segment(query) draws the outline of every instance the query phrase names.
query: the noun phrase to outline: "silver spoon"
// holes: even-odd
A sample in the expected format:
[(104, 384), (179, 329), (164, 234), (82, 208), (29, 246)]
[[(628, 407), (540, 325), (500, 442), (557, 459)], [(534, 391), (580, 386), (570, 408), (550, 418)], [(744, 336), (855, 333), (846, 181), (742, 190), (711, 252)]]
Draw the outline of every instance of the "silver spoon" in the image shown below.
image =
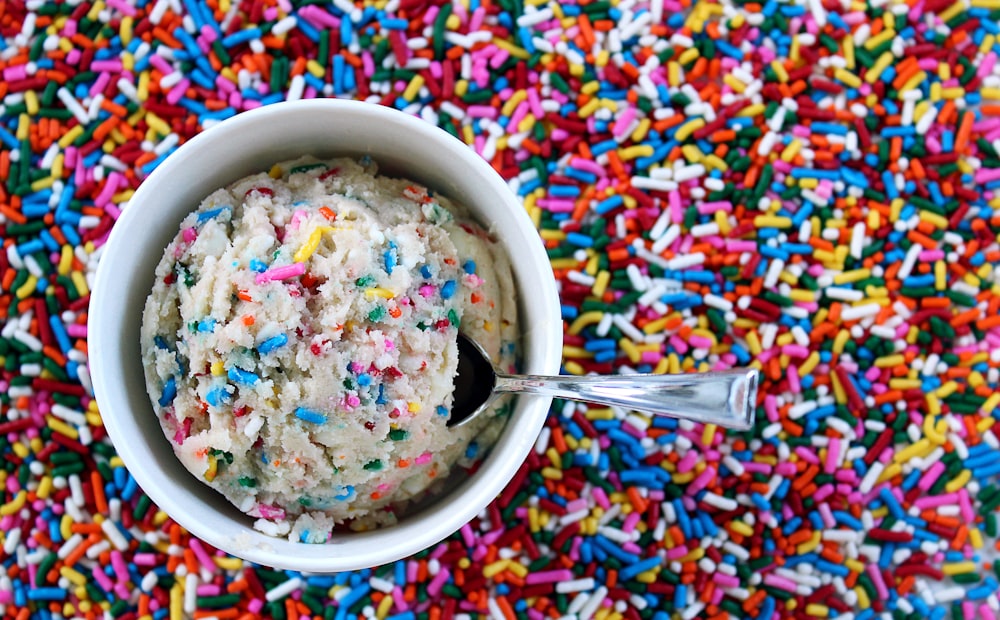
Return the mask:
[(502, 393), (532, 394), (620, 407), (659, 416), (678, 418), (743, 430), (752, 428), (754, 420), (759, 374), (756, 369), (744, 368), (696, 374), (656, 374), (564, 376), (510, 375), (502, 372), (494, 366), (480, 345), (463, 334), (458, 335), (459, 358), (454, 400), (448, 425), (454, 427), (465, 424), (485, 411), (492, 400)]

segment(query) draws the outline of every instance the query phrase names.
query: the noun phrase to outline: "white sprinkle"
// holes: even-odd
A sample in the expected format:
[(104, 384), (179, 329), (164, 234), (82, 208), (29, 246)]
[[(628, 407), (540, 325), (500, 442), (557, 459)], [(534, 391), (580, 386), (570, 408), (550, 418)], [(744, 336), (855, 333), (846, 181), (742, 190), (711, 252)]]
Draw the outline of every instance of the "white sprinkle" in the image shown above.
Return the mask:
[(101, 523), (101, 527), (108, 539), (118, 551), (124, 551), (128, 549), (128, 542), (113, 520), (107, 519)]
[(265, 597), (268, 602), (272, 602), (281, 599), (302, 587), (302, 580), (298, 577), (293, 577), (266, 592)]
[(592, 590), (596, 584), (594, 579), (591, 577), (566, 581), (557, 583), (556, 588), (556, 593), (569, 593)]
[(841, 312), (841, 319), (844, 321), (848, 321), (875, 316), (881, 311), (881, 306), (877, 303), (871, 303), (858, 306), (845, 307)]

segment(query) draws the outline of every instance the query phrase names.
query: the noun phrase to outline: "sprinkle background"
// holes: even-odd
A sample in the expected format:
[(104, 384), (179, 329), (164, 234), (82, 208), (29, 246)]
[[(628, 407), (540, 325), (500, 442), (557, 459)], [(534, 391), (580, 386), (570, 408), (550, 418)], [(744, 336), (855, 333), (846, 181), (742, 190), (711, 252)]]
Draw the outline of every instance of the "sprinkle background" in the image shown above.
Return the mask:
[[(3, 453), (0, 596), (4, 617), (204, 617), (553, 618), (981, 617), (1000, 618), (996, 548), (1000, 466), (998, 368), (1000, 364), (1000, 4), (995, 0), (712, 2), (681, 0), (567, 2), (394, 0), (369, 4), (251, 0), (45, 3), (0, 2), (0, 227), (5, 251), (0, 254), (0, 447)], [(199, 130), (245, 109), (314, 95), (356, 98), (406, 110), (463, 138), (503, 174), (536, 221), (560, 286), (565, 324), (564, 372), (691, 371), (752, 364), (764, 371), (757, 427), (746, 434), (557, 402), (530, 458), (494, 505), (453, 537), (417, 557), (368, 571), (322, 576), (277, 572), (223, 555), (190, 537), (150, 503), (114, 454), (91, 396), (86, 341), (87, 297), (102, 243), (133, 190), (160, 161)]]

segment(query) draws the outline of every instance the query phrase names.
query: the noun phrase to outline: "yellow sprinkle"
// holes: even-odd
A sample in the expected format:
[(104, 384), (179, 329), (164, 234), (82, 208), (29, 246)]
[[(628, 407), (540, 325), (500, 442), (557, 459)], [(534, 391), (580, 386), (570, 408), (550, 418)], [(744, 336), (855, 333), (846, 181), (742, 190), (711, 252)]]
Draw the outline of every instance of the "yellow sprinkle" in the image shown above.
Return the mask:
[(74, 271), (71, 275), (71, 279), (80, 297), (84, 297), (89, 293), (89, 289), (84, 276), (80, 271)]
[(746, 107), (739, 111), (736, 116), (741, 117), (754, 117), (762, 115), (766, 109), (763, 104), (754, 104)]
[(904, 463), (915, 457), (922, 458), (931, 452), (934, 448), (933, 443), (927, 438), (923, 438), (918, 441), (895, 453), (893, 457), (893, 461), (899, 463)]
[[(789, 76), (783, 64), (775, 60), (770, 63), (770, 67), (780, 82), (784, 83), (788, 83)], [(849, 39), (849, 37), (844, 37)]]
[(526, 50), (516, 45), (501, 37), (493, 37), (492, 42), (495, 46), (508, 52), (513, 57), (524, 60), (528, 60), (531, 56)]
[(703, 161), (704, 155), (698, 147), (693, 144), (681, 146), (681, 150), (686, 160), (691, 163), (699, 163)]
[(965, 561), (961, 562), (954, 562), (942, 564), (940, 571), (949, 576), (967, 573), (972, 573), (977, 571), (976, 563), (971, 561)]
[(563, 472), (559, 469), (551, 467), (546, 467), (541, 469), (541, 474), (543, 478), (553, 480), (561, 480), (563, 477)]
[(886, 51), (878, 58), (871, 68), (865, 75), (865, 79), (869, 84), (873, 84), (878, 81), (879, 77), (884, 70), (890, 66), (894, 59), (894, 57), (891, 52)]
[(35, 291), (38, 281), (35, 275), (29, 275), (25, 281), (15, 292), (16, 297), (19, 299), (25, 299)]
[(945, 383), (938, 388), (935, 392), (936, 396), (942, 399), (945, 399), (954, 394), (958, 387), (958, 383), (952, 380)]
[(36, 494), (39, 498), (43, 499), (47, 499), (51, 493), (52, 487), (52, 478), (48, 476), (44, 476), (40, 481), (36, 490)]
[(567, 345), (563, 347), (562, 352), (564, 358), (580, 358), (589, 359), (594, 357), (594, 353), (582, 347), (579, 347)]
[(735, 92), (739, 93), (743, 93), (746, 88), (746, 84), (745, 84), (733, 75), (729, 73), (726, 73), (723, 78), (723, 81), (732, 88)]
[(971, 0), (971, 6), (974, 8), (983, 8), (991, 10), (995, 10), (1000, 9), (1000, 0)]
[[(501, 108), (501, 114), (508, 117), (512, 115), (518, 105), (526, 99), (527, 95), (526, 91), (522, 89), (514, 92)], [(599, 87), (599, 83), (595, 81), (587, 84), (588, 87), (593, 84)], [(590, 92), (596, 92), (597, 88), (595, 88)]]
[(805, 611), (806, 615), (816, 617), (829, 617), (829, 608), (825, 605), (814, 603), (810, 603), (806, 605)]
[(934, 267), (935, 285), (935, 289), (939, 291), (944, 291), (947, 287), (947, 268), (945, 260), (940, 260), (935, 262)]
[(841, 81), (843, 83), (852, 88), (857, 88), (861, 86), (862, 82), (856, 75), (845, 69), (838, 68), (834, 72), (834, 77)]
[(787, 162), (791, 162), (801, 149), (802, 143), (796, 138), (791, 141), (785, 148), (780, 155), (780, 160)]
[(651, 124), (650, 118), (646, 117), (639, 122), (635, 130), (631, 133), (631, 138), (633, 142), (639, 142), (643, 140), (647, 134)]
[[(903, 93), (911, 90), (915, 90), (921, 83), (927, 79), (927, 74), (923, 71), (918, 71), (915, 75), (908, 80), (902, 87), (899, 92)], [(962, 90), (964, 95), (964, 89), (960, 88), (957, 90)]]
[(910, 389), (920, 389), (923, 383), (918, 379), (898, 378), (894, 378), (889, 380), (889, 385), (891, 389), (907, 390)]
[(864, 47), (868, 50), (872, 50), (877, 48), (883, 43), (892, 39), (896, 34), (893, 28), (886, 28), (876, 35), (871, 37), (864, 43)]
[(650, 157), (654, 152), (652, 145), (637, 145), (622, 149), (619, 150), (619, 156), (623, 161), (627, 161), (641, 157)]
[(310, 234), (307, 240), (299, 249), (293, 257), (293, 261), (298, 263), (306, 261), (317, 249), (324, 233), (334, 230), (334, 227), (320, 226), (313, 230)]
[(592, 294), (598, 297), (602, 297), (606, 291), (610, 282), (611, 276), (610, 272), (606, 270), (601, 270), (595, 278), (595, 282), (592, 288)]
[(600, 311), (589, 311), (581, 314), (575, 319), (568, 329), (568, 333), (571, 335), (579, 334), (582, 329), (588, 325), (599, 322), (603, 318), (604, 313)]
[(969, 534), (969, 539), (972, 546), (976, 549), (981, 549), (983, 546), (983, 542), (982, 533), (979, 528), (974, 527), (968, 528)]
[(784, 216), (764, 215), (759, 215), (754, 218), (754, 226), (758, 228), (790, 228), (793, 224), (792, 219)]
[(317, 78), (323, 78), (326, 72), (324, 66), (314, 59), (312, 59), (306, 62), (306, 70), (312, 75)]
[(866, 268), (862, 269), (858, 269), (837, 274), (836, 274), (833, 279), (836, 285), (851, 283), (866, 279), (870, 277), (870, 270)]
[(574, 268), (578, 266), (579, 261), (573, 258), (559, 258), (557, 259), (551, 259), (550, 264), (553, 269), (570, 269)]
[(743, 521), (738, 519), (735, 519), (729, 523), (729, 529), (744, 536), (748, 537), (753, 535), (754, 531), (752, 527)]
[(60, 575), (68, 580), (75, 585), (80, 586), (86, 585), (87, 581), (87, 577), (71, 567), (67, 566), (62, 566), (59, 571)]
[[(679, 62), (670, 61), (667, 66), (669, 84), (674, 87), (679, 87), (682, 82), (682, 68)], [(692, 48), (687, 51), (691, 51), (694, 49)]]
[(1000, 393), (994, 393), (985, 401), (981, 407), (981, 411), (986, 412), (990, 412), (996, 410), (1000, 405)]
[(389, 596), (385, 596), (379, 603), (376, 612), (376, 617), (380, 620), (384, 620), (388, 616), (394, 602), (393, 597)]
[(422, 75), (416, 73), (409, 83), (403, 93), (403, 98), (409, 101), (414, 101), (417, 97), (421, 89), (424, 85), (425, 81)]
[(365, 290), (365, 295), (367, 299), (373, 299), (376, 297), (387, 299), (391, 299), (395, 297), (395, 294), (390, 290), (380, 287), (373, 287)]
[(621, 338), (618, 343), (623, 352), (625, 352), (633, 364), (638, 364), (641, 360), (641, 353), (633, 342), (627, 338)]
[(833, 389), (835, 400), (840, 404), (847, 404), (847, 398), (845, 389), (841, 383), (840, 380), (836, 374), (830, 374), (831, 385)]
[(0, 516), (8, 516), (19, 512), (26, 502), (27, 494), (25, 490), (20, 490), (13, 499), (9, 502), (0, 506)]
[(965, 487), (971, 477), (971, 471), (967, 469), (963, 469), (959, 474), (945, 485), (946, 492), (951, 493), (956, 492)]
[(853, 38), (850, 34), (844, 36), (841, 42), (842, 46), (844, 59), (845, 59), (847, 68), (853, 70), (855, 67), (855, 58)]
[(503, 559), (505, 560), (498, 560), (483, 567), (482, 573), (484, 577), (491, 578), (496, 575), (497, 575), (505, 570), (510, 560)]
[(243, 562), (239, 558), (214, 556), (213, 559), (218, 567), (224, 570), (237, 570), (243, 567)]
[(510, 560), (507, 566), (507, 571), (517, 576), (522, 578), (526, 576), (528, 572), (528, 568), (522, 564), (513, 560)]
[(138, 82), (136, 88), (136, 97), (141, 102), (145, 101), (148, 97), (149, 84), (150, 80), (150, 74), (147, 72), (141, 72), (138, 77)]
[(210, 454), (207, 458), (208, 462), (207, 468), (203, 475), (204, 479), (209, 482), (213, 481), (217, 473), (217, 468), (218, 462), (216, 457)]
[(898, 463), (890, 463), (885, 469), (879, 477), (877, 482), (883, 482), (891, 479), (898, 475), (900, 475), (902, 471), (902, 466)]
[(49, 415), (46, 418), (47, 426), (53, 431), (75, 440), (79, 438), (79, 433), (76, 428), (74, 428), (65, 422), (53, 416)]
[(564, 368), (568, 374), (579, 376), (586, 375), (586, 370), (578, 362), (572, 361), (566, 361), (564, 364)]
[(184, 596), (181, 584), (184, 580), (177, 580), (170, 591), (169, 602), (170, 620), (183, 620), (184, 616), (183, 603)]
[(904, 364), (905, 362), (905, 357), (899, 353), (895, 355), (883, 356), (875, 360), (874, 365), (879, 368), (886, 368)]
[(675, 140), (682, 141), (688, 138), (695, 131), (705, 126), (706, 122), (703, 118), (695, 118), (680, 126), (675, 133)]
[(697, 48), (691, 47), (681, 53), (677, 60), (681, 65), (685, 65), (695, 61), (700, 56), (700, 52)]

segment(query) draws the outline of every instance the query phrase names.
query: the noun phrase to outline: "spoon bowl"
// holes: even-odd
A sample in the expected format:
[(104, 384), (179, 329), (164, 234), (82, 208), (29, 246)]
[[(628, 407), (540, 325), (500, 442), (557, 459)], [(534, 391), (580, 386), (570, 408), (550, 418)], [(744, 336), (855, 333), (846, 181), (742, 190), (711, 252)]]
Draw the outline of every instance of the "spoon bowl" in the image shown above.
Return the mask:
[(696, 374), (652, 374), (564, 376), (518, 375), (505, 374), (495, 367), (480, 345), (461, 332), (458, 338), (458, 372), (455, 384), (455, 397), (448, 425), (454, 427), (463, 425), (485, 412), (494, 398), (504, 393), (532, 394), (625, 408), (654, 415), (714, 424), (739, 430), (751, 429), (754, 422), (759, 374), (756, 369), (744, 368)]

